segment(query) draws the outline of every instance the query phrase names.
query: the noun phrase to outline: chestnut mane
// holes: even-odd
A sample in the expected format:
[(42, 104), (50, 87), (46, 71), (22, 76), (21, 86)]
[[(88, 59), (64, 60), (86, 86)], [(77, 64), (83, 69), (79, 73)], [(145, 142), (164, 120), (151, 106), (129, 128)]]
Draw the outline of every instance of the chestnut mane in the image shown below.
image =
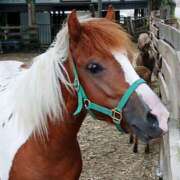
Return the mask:
[(108, 20), (104, 19), (98, 19), (98, 18), (91, 21), (87, 21), (83, 23), (82, 24), (82, 29), (83, 33), (87, 35), (97, 50), (102, 51), (105, 49), (110, 49), (114, 51), (119, 51), (120, 49), (126, 53), (131, 61), (133, 60), (134, 53), (136, 52), (136, 49), (134, 45), (130, 39), (130, 35), (125, 32), (123, 28), (119, 25)]

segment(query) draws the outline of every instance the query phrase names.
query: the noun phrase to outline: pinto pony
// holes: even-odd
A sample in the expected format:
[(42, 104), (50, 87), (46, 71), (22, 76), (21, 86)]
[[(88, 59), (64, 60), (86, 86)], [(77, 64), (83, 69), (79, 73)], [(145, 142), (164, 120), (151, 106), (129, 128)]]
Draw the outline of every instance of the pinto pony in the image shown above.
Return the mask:
[[(25, 69), (21, 68), (22, 63), (16, 62), (0, 62), (0, 97), (1, 101), (0, 108), (0, 178), (2, 180), (74, 180), (79, 179), (82, 167), (81, 153), (77, 139), (77, 134), (86, 115), (89, 110), (99, 119), (106, 121), (112, 124), (120, 123), (121, 117), (115, 117), (119, 115), (123, 117), (136, 135), (141, 139), (147, 142), (152, 139), (160, 136), (167, 131), (167, 120), (169, 115), (166, 109), (151, 89), (141, 80), (132, 67), (131, 62), (134, 50), (132, 44), (127, 35), (118, 25), (106, 19), (88, 19), (81, 22), (78, 19), (74, 10), (70, 15), (67, 23), (58, 34), (55, 41), (46, 52), (34, 58), (34, 62), (29, 69)], [(118, 111), (118, 104), (123, 95), (127, 91), (132, 91), (125, 102), (121, 111)], [(120, 128), (126, 130), (125, 125)], [(113, 113), (111, 117), (107, 112)]]

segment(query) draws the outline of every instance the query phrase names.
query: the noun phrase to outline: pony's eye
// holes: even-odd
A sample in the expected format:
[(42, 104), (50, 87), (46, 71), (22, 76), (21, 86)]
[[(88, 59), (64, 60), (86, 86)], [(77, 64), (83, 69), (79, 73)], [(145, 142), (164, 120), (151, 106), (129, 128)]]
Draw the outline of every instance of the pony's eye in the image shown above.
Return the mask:
[(96, 63), (91, 63), (89, 64), (88, 64), (86, 68), (90, 73), (95, 74), (99, 73), (99, 72), (103, 71), (103, 68), (100, 64)]

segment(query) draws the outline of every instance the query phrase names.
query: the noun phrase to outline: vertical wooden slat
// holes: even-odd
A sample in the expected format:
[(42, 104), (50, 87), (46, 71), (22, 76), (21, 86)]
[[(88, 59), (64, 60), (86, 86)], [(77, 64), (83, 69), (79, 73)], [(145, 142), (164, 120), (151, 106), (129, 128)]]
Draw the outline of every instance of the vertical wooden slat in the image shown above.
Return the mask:
[[(169, 130), (168, 134), (165, 135), (162, 140), (161, 146), (160, 159), (160, 163), (161, 171), (163, 175), (163, 180), (180, 180), (180, 31), (173, 27), (164, 23), (164, 21), (154, 17), (154, 13), (152, 13), (151, 19), (152, 17), (150, 28), (151, 26), (151, 34), (152, 42), (153, 46), (157, 49), (160, 55), (158, 56), (162, 57), (162, 65), (159, 74), (160, 89), (162, 97), (162, 100), (169, 110), (170, 111)], [(157, 39), (157, 35), (154, 26), (159, 30), (159, 39)]]

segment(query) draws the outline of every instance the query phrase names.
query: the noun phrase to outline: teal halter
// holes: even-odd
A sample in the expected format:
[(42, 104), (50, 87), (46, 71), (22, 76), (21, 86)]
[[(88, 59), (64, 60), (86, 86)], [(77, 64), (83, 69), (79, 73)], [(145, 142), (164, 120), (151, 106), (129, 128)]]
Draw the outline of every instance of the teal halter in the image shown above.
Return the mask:
[(123, 132), (123, 129), (121, 128), (122, 112), (122, 111), (126, 104), (128, 100), (132, 94), (140, 84), (141, 84), (146, 82), (142, 79), (139, 79), (134, 82), (126, 91), (120, 100), (116, 108), (110, 109), (92, 102), (89, 100), (79, 80), (78, 75), (77, 69), (75, 64), (73, 62), (74, 80), (74, 87), (77, 92), (78, 100), (78, 106), (75, 112), (74, 111), (74, 115), (78, 115), (82, 110), (84, 106), (90, 113), (92, 115), (91, 109), (106, 115), (112, 118), (113, 122), (117, 129), (121, 132)]

